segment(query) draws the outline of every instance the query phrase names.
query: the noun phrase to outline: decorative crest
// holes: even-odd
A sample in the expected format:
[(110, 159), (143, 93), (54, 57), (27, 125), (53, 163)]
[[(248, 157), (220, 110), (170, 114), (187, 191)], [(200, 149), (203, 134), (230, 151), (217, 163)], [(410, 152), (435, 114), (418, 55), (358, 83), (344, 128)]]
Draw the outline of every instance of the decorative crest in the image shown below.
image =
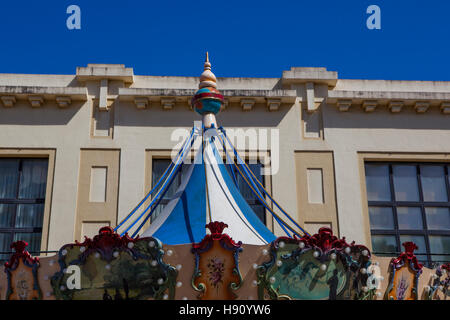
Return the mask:
[(101, 252), (105, 259), (109, 261), (113, 258), (113, 250), (121, 248), (125, 250), (130, 250), (135, 242), (139, 240), (139, 236), (135, 239), (129, 237), (128, 234), (121, 236), (117, 233), (110, 226), (106, 226), (99, 229), (99, 234), (95, 236), (91, 239), (85, 236), (85, 241), (82, 243), (75, 241), (75, 246), (81, 246), (86, 247), (85, 255), (89, 254), (90, 251), (97, 251)]
[(397, 259), (393, 259), (392, 262), (394, 268), (398, 269), (403, 266), (406, 261), (408, 261), (411, 267), (417, 272), (421, 272), (423, 265), (419, 263), (417, 258), (414, 253), (414, 250), (419, 249), (417, 245), (413, 242), (405, 242), (401, 245), (403, 245), (405, 249), (405, 251), (401, 253)]
[(223, 230), (228, 226), (227, 224), (223, 222), (219, 222), (215, 221), (216, 222), (211, 222), (205, 226), (211, 231), (211, 232), (213, 236), (220, 236), (223, 232)]
[(10, 258), (9, 262), (5, 262), (5, 268), (16, 268), (20, 259), (23, 259), (23, 263), (24, 262), (30, 266), (36, 263), (40, 260), (36, 257), (32, 257), (28, 251), (27, 252), (26, 248), (28, 245), (28, 243), (24, 241), (21, 240), (14, 242), (10, 245), (10, 249), (14, 249), (15, 253), (14, 252)]

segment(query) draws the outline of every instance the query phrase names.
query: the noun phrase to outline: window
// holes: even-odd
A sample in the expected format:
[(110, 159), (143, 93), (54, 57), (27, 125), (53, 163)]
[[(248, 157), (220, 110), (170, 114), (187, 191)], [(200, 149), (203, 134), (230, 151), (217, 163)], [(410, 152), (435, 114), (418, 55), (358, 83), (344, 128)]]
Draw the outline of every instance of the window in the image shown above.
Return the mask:
[[(187, 170), (188, 166), (182, 163), (181, 169), (181, 173), (177, 174), (173, 182), (168, 189), (161, 201), (159, 206), (155, 210), (152, 215), (150, 220), (153, 222), (156, 217), (161, 213), (163, 209), (169, 202), (171, 198), (176, 192), (176, 191), (181, 184), (182, 179)], [(169, 166), (172, 160), (168, 159), (153, 159), (152, 166), (152, 186), (155, 186), (165, 171)]]
[[(239, 176), (238, 172), (235, 172), (238, 187), (242, 195), (247, 202), (264, 224), (266, 220), (265, 209), (261, 202), (253, 194), (251, 190), (243, 179)], [(184, 174), (185, 174), (188, 167), (187, 165), (183, 165), (181, 171), (181, 176), (179, 173), (161, 201), (159, 206), (152, 215), (151, 220), (152, 221), (159, 215), (162, 210), (168, 203), (180, 185)], [(169, 165), (171, 160), (167, 159), (154, 159), (152, 167), (152, 187), (156, 184), (166, 169)], [(258, 163), (254, 164), (249, 164), (250, 169), (264, 186), (264, 177), (261, 173), (262, 164)], [(229, 166), (226, 166), (229, 171)]]
[[(233, 167), (234, 175), (236, 178), (237, 186), (243, 197), (261, 221), (266, 225), (266, 214), (264, 205), (262, 204), (254, 194), (244, 179), (240, 175), (237, 169)], [(260, 182), (264, 187), (264, 177), (261, 173), (263, 165), (260, 163), (250, 163), (246, 160), (247, 165), (255, 176)], [(231, 168), (227, 165), (227, 169), (231, 177)], [(244, 172), (242, 165), (239, 165), (239, 169)]]
[(368, 199), (373, 253), (383, 256), (392, 256), (403, 250), (402, 243), (408, 241), (414, 241), (419, 247), (416, 255), (421, 262), (429, 266), (436, 263), (450, 262), (450, 165), (430, 163), (395, 163), (367, 162), (365, 166), (367, 194)]
[[(42, 227), (43, 221), (47, 177), (48, 163), (48, 159), (28, 159), (4, 158), (0, 160), (0, 252), (10, 252), (9, 245), (15, 241), (21, 240), (29, 242), (28, 251), (33, 252), (40, 251)], [(0, 260), (8, 259), (8, 255), (1, 254)]]

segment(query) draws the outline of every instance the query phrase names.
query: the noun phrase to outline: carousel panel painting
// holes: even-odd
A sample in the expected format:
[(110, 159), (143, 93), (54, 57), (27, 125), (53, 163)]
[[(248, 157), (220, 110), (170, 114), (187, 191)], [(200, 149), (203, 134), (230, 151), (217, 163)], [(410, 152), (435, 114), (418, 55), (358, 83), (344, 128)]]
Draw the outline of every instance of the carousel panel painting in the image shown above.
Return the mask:
[(445, 300), (450, 299), (450, 263), (446, 263), (437, 267), (434, 274), (430, 277), (429, 284), (425, 286), (422, 296), (422, 300)]
[(260, 299), (287, 299), (310, 300), (329, 300), (357, 298), (364, 287), (362, 284), (367, 277), (366, 269), (370, 264), (370, 254), (367, 248), (352, 244), (347, 244), (344, 239), (339, 239), (332, 235), (330, 228), (321, 228), (318, 235), (306, 236), (300, 239), (279, 238), (271, 244), (271, 260), (257, 268), (258, 278), (258, 294)]
[(35, 300), (43, 298), (39, 285), (37, 275), (37, 271), (39, 267), (39, 259), (31, 256), (25, 249), (28, 245), (28, 243), (24, 241), (18, 241), (11, 244), (11, 249), (15, 249), (15, 253), (11, 257), (9, 261), (5, 263), (5, 271), (7, 275), (7, 283), (8, 281), (6, 296), (5, 295), (6, 300)]
[(193, 244), (192, 252), (195, 254), (195, 261), (196, 265), (192, 281), (193, 289), (199, 292), (198, 298), (204, 300), (231, 300), (236, 298), (235, 291), (241, 286), (242, 278), (239, 269), (239, 254), (242, 250), (240, 242), (236, 243), (227, 235), (221, 233), (227, 225), (221, 222), (212, 222), (206, 226), (211, 230), (211, 235), (207, 235), (199, 244)]
[(406, 242), (402, 244), (405, 248), (405, 251), (397, 258), (391, 260), (389, 270), (390, 274), (388, 287), (385, 294), (385, 299), (392, 300), (418, 300), (418, 281), (419, 277), (422, 272), (422, 264), (420, 264), (414, 254), (414, 250), (419, 248), (412, 242)]
[(160, 242), (153, 238), (142, 238), (132, 239), (125, 235), (121, 237), (108, 227), (103, 227), (93, 240), (87, 238), (83, 243), (77, 243), (63, 246), (59, 252), (59, 262), (61, 270), (53, 276), (52, 283), (55, 295), (58, 299), (73, 300), (132, 300), (173, 298), (177, 272), (175, 268), (162, 262), (163, 253)]

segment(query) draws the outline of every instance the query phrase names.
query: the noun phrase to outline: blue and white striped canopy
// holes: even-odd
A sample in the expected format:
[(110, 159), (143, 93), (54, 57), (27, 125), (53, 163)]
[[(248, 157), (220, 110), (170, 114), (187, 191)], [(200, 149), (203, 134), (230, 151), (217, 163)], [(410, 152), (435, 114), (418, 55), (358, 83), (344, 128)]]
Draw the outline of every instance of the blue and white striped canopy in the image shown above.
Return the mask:
[(190, 164), (177, 191), (162, 211), (154, 220), (149, 227), (141, 236), (154, 236), (166, 244), (183, 244), (201, 241), (207, 232), (205, 225), (211, 221), (221, 221), (229, 225), (225, 232), (231, 236), (234, 240), (249, 244), (259, 245), (269, 243), (277, 237), (264, 225), (242, 196), (230, 175), (214, 142), (219, 138), (216, 129), (210, 129), (209, 137), (204, 140), (204, 146), (197, 153), (194, 163)]

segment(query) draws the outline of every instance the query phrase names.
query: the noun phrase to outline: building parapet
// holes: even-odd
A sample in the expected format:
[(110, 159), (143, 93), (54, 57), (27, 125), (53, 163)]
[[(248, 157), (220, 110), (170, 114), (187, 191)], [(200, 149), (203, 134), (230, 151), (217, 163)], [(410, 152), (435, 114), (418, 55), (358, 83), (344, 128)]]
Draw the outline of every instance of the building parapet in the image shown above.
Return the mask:
[(325, 68), (301, 67), (291, 67), (290, 71), (283, 71), (282, 80), (283, 85), (290, 84), (309, 83), (322, 84), (326, 84), (329, 88), (333, 88), (336, 86), (338, 79), (338, 73), (333, 71), (329, 71)]
[(122, 81), (126, 83), (134, 83), (134, 73), (133, 68), (127, 68), (122, 64), (88, 64), (88, 67), (77, 67), (76, 76), (77, 80), (83, 82), (83, 81), (100, 80), (106, 79), (111, 80), (118, 80)]

